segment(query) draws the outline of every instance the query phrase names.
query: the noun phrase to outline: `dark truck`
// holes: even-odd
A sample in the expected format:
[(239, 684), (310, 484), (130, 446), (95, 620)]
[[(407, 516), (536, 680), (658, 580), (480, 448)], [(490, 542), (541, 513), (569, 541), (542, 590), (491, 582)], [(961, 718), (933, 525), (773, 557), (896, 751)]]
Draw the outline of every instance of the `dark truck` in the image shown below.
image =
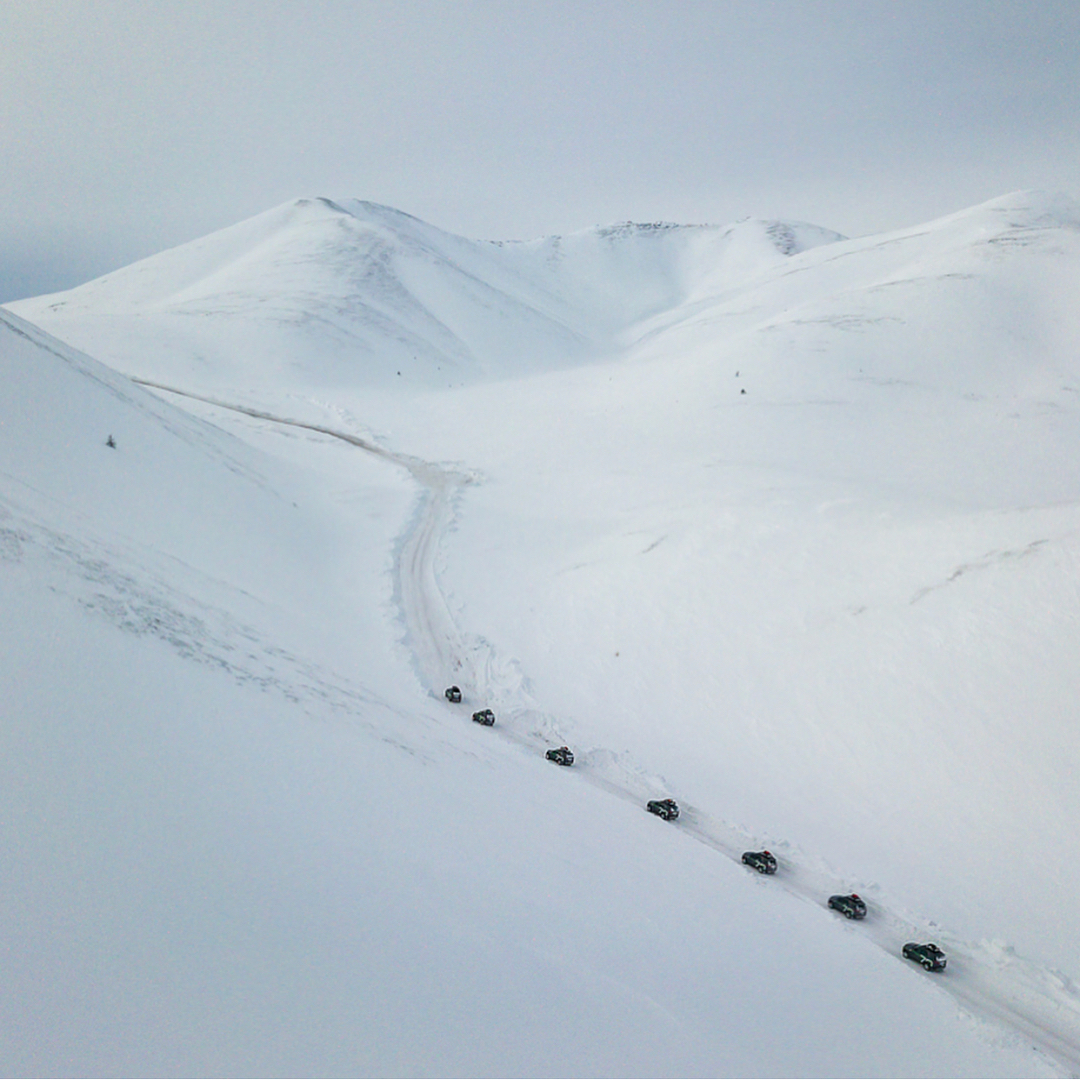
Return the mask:
[(665, 820), (676, 820), (679, 816), (679, 809), (677, 803), (671, 798), (660, 800), (650, 800), (647, 804), (647, 810)]
[(743, 864), (749, 866), (763, 874), (775, 874), (778, 866), (776, 858), (768, 850), (758, 852), (750, 851), (743, 853), (741, 860)]
[(916, 943), (906, 943), (901, 950), (904, 958), (920, 963), (928, 971), (945, 971), (947, 961), (943, 952), (933, 943), (920, 944)]
[(864, 919), (867, 913), (867, 908), (865, 903), (857, 894), (853, 893), (848, 895), (835, 895), (830, 897), (828, 901), (828, 907), (841, 913), (849, 919)]
[(565, 746), (560, 747), (547, 750), (546, 755), (546, 759), (554, 762), (562, 766), (572, 766), (574, 762), (574, 756), (571, 750)]

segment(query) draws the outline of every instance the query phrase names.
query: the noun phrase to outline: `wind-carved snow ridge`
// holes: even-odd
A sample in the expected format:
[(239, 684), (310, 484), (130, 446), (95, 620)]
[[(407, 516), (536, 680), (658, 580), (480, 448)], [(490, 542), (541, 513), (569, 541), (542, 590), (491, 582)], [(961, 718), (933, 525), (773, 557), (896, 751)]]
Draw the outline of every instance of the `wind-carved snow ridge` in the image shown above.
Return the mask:
[[(837, 928), (862, 934), (895, 958), (906, 941), (932, 939), (943, 945), (949, 958), (948, 972), (935, 978), (935, 986), (952, 995), (963, 1010), (980, 1022), (1034, 1047), (1066, 1075), (1080, 1075), (1080, 990), (1066, 975), (1018, 956), (1010, 946), (1000, 941), (965, 942), (926, 918), (896, 909), (875, 883), (843, 875), (784, 841), (752, 834), (749, 830), (682, 803), (677, 829), (738, 863), (744, 850), (768, 845), (778, 857), (780, 874), (767, 880), (748, 879), (757, 886), (781, 889), (805, 902), (822, 908), (827, 895), (857, 890), (868, 901), (869, 917), (860, 924), (841, 923)], [(455, 521), (463, 491), (481, 476), (458, 465), (441, 465), (393, 451), (358, 436), (318, 424), (296, 420), (137, 378), (143, 384), (266, 421), (317, 432), (343, 441), (407, 470), (421, 489), (417, 507), (398, 544), (395, 561), (395, 592), (417, 676), (430, 693), (441, 701), (443, 688), (454, 683), (463, 690), (463, 703), (445, 707), (465, 720), (476, 708), (493, 707), (498, 719), (494, 733), (526, 750), (537, 751), (566, 739), (559, 720), (541, 710), (518, 663), (502, 659), (489, 641), (460, 629), (438, 582), (440, 543)], [(673, 794), (662, 777), (648, 772), (627, 754), (596, 747), (577, 755), (574, 772), (578, 779), (639, 807), (648, 798)]]

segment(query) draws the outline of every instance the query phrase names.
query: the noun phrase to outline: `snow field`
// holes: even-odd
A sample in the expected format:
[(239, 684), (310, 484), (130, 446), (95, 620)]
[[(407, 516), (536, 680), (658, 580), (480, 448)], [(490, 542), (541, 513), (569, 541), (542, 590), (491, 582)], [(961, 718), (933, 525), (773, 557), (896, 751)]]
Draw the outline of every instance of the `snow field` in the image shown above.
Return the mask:
[[(476, 668), (476, 646), (470, 647), (450, 623), (432, 571), (436, 553), (432, 537), (446, 526), (447, 503), (439, 501), (447, 478), (437, 480), (438, 469), (419, 470), (411, 458), (405, 464), (419, 480), (432, 483), (432, 493), (420, 518), (411, 527), (418, 541), (407, 540), (399, 556), (399, 573), (409, 629), (406, 639), (413, 653), (429, 662), (418, 671), (433, 691), (451, 678), (466, 686), (467, 701), (456, 710), (464, 719), (479, 704), (499, 704), (502, 723), (498, 734), (541, 755), (545, 742), (560, 742), (565, 736), (565, 724), (535, 709), (535, 703), (521, 681), (516, 665), (493, 665), (490, 647), (482, 648), (488, 666)], [(924, 918), (906, 916), (891, 909), (889, 896), (873, 883), (859, 886), (874, 904), (868, 936), (894, 957), (904, 940), (933, 936), (947, 945), (954, 959), (948, 988), (964, 1005), (1021, 1033), (1061, 1062), (1074, 1060), (1073, 1032), (1080, 1018), (1074, 987), (1052, 972), (1044, 972), (995, 945), (968, 945)], [(635, 766), (632, 756), (595, 751), (578, 756), (578, 773), (608, 793), (640, 806), (648, 797), (665, 794), (671, 786)], [(781, 887), (818, 907), (830, 892), (851, 888), (842, 876), (824, 866), (815, 870), (804, 854), (784, 840), (771, 845), (786, 855)], [(747, 829), (735, 828), (685, 804), (681, 829), (736, 861), (744, 847), (760, 843)], [(447, 656), (458, 658), (448, 679), (439, 678), (447, 668)], [(827, 821), (835, 823), (837, 810), (832, 806)], [(469, 690), (479, 684), (484, 688), (479, 694)], [(409, 608), (419, 608), (409, 617)]]
[[(91, 649), (85, 625), (120, 628), (162, 657), (140, 656), (136, 671), (198, 670), (189, 714), (219, 703), (222, 684), (254, 725), (271, 700), (286, 740), (310, 742), (302, 781), (281, 760), (256, 769), (259, 786), (295, 807), (296, 832), (348, 844), (339, 822), (372, 819), (379, 836), (290, 877), (275, 912), (311, 909), (335, 928), (308, 949), (276, 937), (296, 933), (296, 917), (253, 944), (223, 934), (238, 959), (230, 975), (206, 976), (231, 1031), (177, 1050), (164, 1030), (124, 1062), (175, 1060), (178, 1071), (248, 1071), (259, 1061), (295, 1062), (295, 1071), (909, 1075), (1032, 1074), (1077, 1068), (1075, 990), (1067, 973), (1080, 968), (1067, 915), (1076, 887), (1076, 212), (1051, 200), (1016, 195), (902, 235), (847, 241), (756, 223), (733, 230), (597, 229), (565, 241), (474, 246), (387, 210), (312, 203), (65, 294), (15, 306), (130, 373), (234, 405), (348, 433), (384, 454), (184, 399), (202, 423), (136, 390), (38, 335), (37, 345), (112, 388), (87, 405), (85, 382), (74, 384), (23, 345), (11, 369), (42, 375), (13, 395), (6, 486), (14, 611), (52, 579), (74, 614), (62, 652), (98, 656), (100, 697), (143, 708), (110, 665), (118, 629)], [(92, 455), (73, 474), (64, 444), (98, 447), (108, 428), (154, 415), (119, 490)], [(36, 1063), (72, 1053), (80, 1023), (73, 1011), (17, 1049)], [(160, 901), (162, 909), (192, 912), (183, 963), (205, 954), (215, 915), (198, 895)], [(908, 934), (935, 938), (947, 947), (945, 979), (929, 979), (895, 955)], [(501, 720), (493, 732), (436, 699), (448, 681), (494, 706)], [(310, 957), (350, 943), (347, 911), (362, 911), (368, 951), (344, 951), (316, 987)], [(871, 904), (871, 918), (849, 927), (822, 908), (828, 892), (856, 888)], [(68, 848), (46, 848), (32, 872), (64, 896), (75, 859)], [(223, 789), (221, 816), (276, 839), (280, 826)], [(782, 875), (769, 882), (730, 862), (744, 843), (781, 857)], [(280, 990), (257, 975), (268, 954), (305, 1005), (282, 1027)], [(673, 827), (646, 816), (639, 803), (658, 794), (676, 796), (685, 817)], [(562, 771), (542, 761), (544, 742), (570, 742), (581, 766)], [(293, 857), (268, 844), (253, 856), (253, 882)], [(160, 985), (172, 960), (146, 949), (133, 967)], [(40, 664), (25, 671), (26, 716), (53, 714), (36, 696)], [(94, 987), (103, 948), (88, 947), (74, 984)], [(53, 552), (49, 579), (19, 552), (36, 545)], [(21, 953), (26, 972), (48, 934), (47, 915)], [(380, 765), (348, 782), (343, 762), (369, 753)], [(179, 982), (170, 1017), (192, 1010), (192, 984)], [(27, 821), (41, 800), (32, 785), (10, 820)], [(83, 1047), (83, 1066), (109, 1060), (118, 1045)], [(113, 817), (85, 823), (94, 852)], [(111, 999), (119, 1011), (139, 996), (127, 982)], [(464, 385), (435, 391), (449, 361)], [(46, 767), (28, 738), (26, 775)], [(196, 838), (186, 861), (202, 865), (208, 842)], [(182, 772), (179, 787), (201, 792), (200, 775)], [(113, 776), (143, 767), (121, 755)]]
[[(690, 1075), (893, 1071), (1051, 1075), (1015, 1044), (994, 1048), (939, 1006), (936, 989), (852, 935), (821, 935), (820, 913), (748, 884), (738, 869), (648, 815), (466, 724), (410, 720), (368, 703), (358, 718), (236, 682), (212, 667), (192, 664), (163, 641), (126, 632), (73, 609), (70, 600), (7, 573), (3, 576), (5, 609), (25, 612), (18, 631), (6, 621), (3, 647), (18, 676), (8, 682), (2, 818), (17, 872), (5, 903), (4, 1069), (11, 1075), (68, 1072), (262, 1073), (417, 1074), (473, 1072), (643, 1074), (666, 1069)], [(909, 1024), (938, 1045), (932, 1068), (912, 1052)], [(881, 1022), (900, 1011), (904, 1029)]]

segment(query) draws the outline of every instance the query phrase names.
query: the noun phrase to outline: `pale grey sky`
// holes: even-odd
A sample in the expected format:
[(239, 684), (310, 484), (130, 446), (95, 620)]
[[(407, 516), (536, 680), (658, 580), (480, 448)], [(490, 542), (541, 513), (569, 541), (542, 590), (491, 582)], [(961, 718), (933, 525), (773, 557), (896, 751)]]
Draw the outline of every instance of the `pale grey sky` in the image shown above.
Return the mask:
[(1073, 0), (580, 0), (338, 0), (213, 2), (4, 0), (0, 4), (0, 301), (63, 288), (299, 196), (357, 197), (387, 203), (454, 232), (481, 238), (524, 238), (626, 219), (724, 223), (750, 215), (801, 219), (856, 235), (914, 223), (1023, 187), (1049, 187), (1080, 197), (1080, 4)]

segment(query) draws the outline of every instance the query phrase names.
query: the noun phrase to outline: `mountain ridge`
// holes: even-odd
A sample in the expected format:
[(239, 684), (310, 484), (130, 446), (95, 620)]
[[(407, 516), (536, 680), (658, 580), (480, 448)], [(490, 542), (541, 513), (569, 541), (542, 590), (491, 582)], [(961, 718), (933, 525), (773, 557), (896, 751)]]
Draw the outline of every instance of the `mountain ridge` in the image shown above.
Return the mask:
[(326, 355), (331, 380), (343, 378), (353, 357), (369, 358), (356, 376), (390, 384), (398, 371), (430, 385), (486, 377), (505, 364), (520, 372), (570, 366), (617, 349), (620, 335), (643, 318), (681, 302), (726, 260), (729, 276), (744, 277), (818, 243), (835, 241), (840, 235), (796, 223), (749, 220), (729, 226), (644, 225), (624, 223), (529, 241), (470, 241), (378, 203), (315, 198), (294, 200), (223, 230), (113, 272), (68, 292), (15, 303), (10, 308), (74, 341), (93, 342), (91, 351), (130, 373), (161, 376), (133, 366), (133, 351), (109, 336), (108, 323), (117, 318), (158, 319), (157, 333), (173, 338), (175, 350), (196, 358), (211, 347), (190, 320), (214, 313), (251, 325), (275, 363), (287, 366), (314, 345)]
[[(297, 199), (197, 240), (150, 257), (66, 292), (15, 302), (9, 308), (124, 372), (162, 381), (202, 380), (212, 370), (224, 386), (287, 379), (298, 364), (328, 387), (422, 385), (434, 388), (571, 367), (623, 354), (638, 339), (701, 310), (710, 318), (729, 318), (715, 304), (763, 286), (773, 290), (792, 272), (829, 276), (836, 261), (898, 251), (925, 236), (940, 260), (977, 245), (1022, 247), (1048, 231), (1077, 229), (1080, 208), (1065, 196), (1020, 191), (912, 228), (856, 239), (803, 223), (751, 218), (725, 226), (625, 222), (525, 241), (472, 241), (390, 207), (361, 200)], [(166, 366), (146, 367), (147, 352), (174, 357)], [(199, 326), (208, 316), (216, 319), (212, 335)], [(890, 256), (880, 278), (887, 281), (890, 266), (903, 266)]]

